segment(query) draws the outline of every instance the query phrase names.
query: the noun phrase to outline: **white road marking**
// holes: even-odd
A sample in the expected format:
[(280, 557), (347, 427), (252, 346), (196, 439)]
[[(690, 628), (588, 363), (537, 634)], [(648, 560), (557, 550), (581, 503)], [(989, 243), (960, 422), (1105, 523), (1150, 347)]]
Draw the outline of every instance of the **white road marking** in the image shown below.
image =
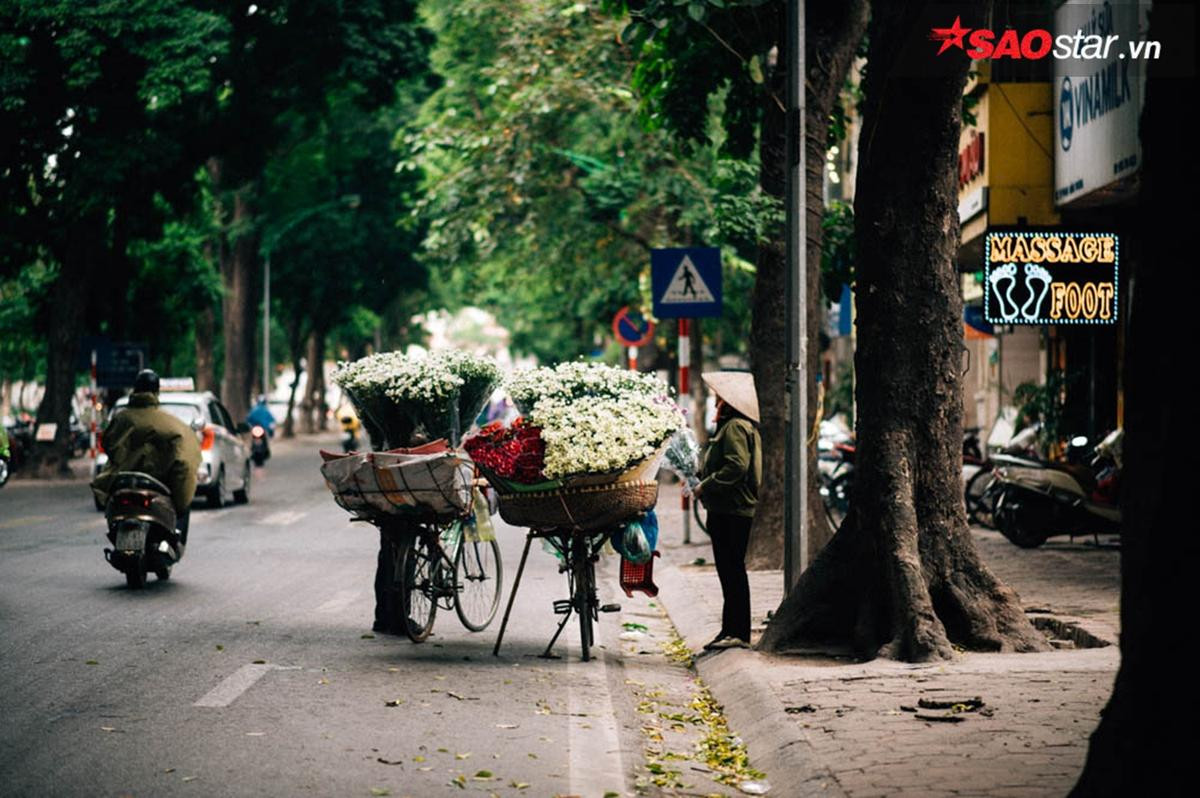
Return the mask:
[(265, 525), (288, 526), (296, 523), (308, 514), (306, 511), (279, 511), (256, 521), (256, 523)]
[(227, 707), (270, 671), (277, 670), (300, 670), (299, 666), (282, 666), (271, 664), (245, 664), (192, 705), (198, 707)]
[(338, 592), (331, 598), (316, 608), (316, 612), (325, 613), (333, 613), (338, 612), (354, 603), (361, 596), (363, 591), (359, 590), (343, 590)]
[[(579, 662), (578, 634), (567, 644), (568, 698), (568, 763), (569, 795), (601, 796), (610, 791), (625, 794), (625, 772), (622, 760), (616, 715), (606, 673), (608, 665), (604, 650), (595, 644), (592, 649), (592, 660), (588, 663)], [(598, 634), (599, 623), (593, 627)]]

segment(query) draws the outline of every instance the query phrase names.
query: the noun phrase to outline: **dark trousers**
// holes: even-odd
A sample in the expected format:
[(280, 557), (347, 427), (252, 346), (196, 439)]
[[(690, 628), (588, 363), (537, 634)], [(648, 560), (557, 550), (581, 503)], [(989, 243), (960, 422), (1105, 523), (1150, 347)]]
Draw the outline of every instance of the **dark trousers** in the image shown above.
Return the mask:
[(380, 530), (380, 546), (374, 583), (374, 588), (376, 600), (375, 607), (374, 630), (379, 631), (389, 631), (398, 627), (400, 619), (396, 615), (395, 609), (396, 599), (394, 580), (393, 555), (392, 544), (388, 534)]
[(721, 636), (734, 636), (749, 643), (751, 622), (750, 592), (745, 562), (752, 517), (711, 513), (708, 517), (707, 530), (711, 538), (714, 559), (722, 590), (724, 600)]

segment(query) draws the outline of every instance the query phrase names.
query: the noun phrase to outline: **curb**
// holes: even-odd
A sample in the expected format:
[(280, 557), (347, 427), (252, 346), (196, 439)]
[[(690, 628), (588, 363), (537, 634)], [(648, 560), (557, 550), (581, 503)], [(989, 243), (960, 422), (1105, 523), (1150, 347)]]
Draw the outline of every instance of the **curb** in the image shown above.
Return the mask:
[[(765, 773), (775, 794), (800, 797), (815, 796), (845, 798), (846, 794), (828, 768), (820, 765), (813, 747), (796, 723), (788, 718), (781, 701), (764, 673), (769, 666), (765, 655), (753, 651), (732, 649), (716, 654), (709, 654), (695, 658), (696, 671), (723, 708), (731, 729), (745, 743), (753, 767)], [(687, 601), (688, 581), (675, 565), (663, 562), (659, 576), (661, 591), (656, 599), (665, 610), (685, 643), (694, 651), (718, 631), (719, 624), (709, 621), (700, 603)]]

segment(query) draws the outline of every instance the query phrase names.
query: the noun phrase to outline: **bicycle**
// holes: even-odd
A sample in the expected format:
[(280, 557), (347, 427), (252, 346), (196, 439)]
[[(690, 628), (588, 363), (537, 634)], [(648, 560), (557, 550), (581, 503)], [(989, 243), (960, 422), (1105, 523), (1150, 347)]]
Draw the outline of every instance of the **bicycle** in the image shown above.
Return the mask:
[(430, 635), (438, 609), (454, 610), (463, 626), (473, 632), (481, 631), (489, 625), (498, 609), (503, 585), (503, 572), (499, 543), (495, 540), (470, 540), (462, 518), (447, 523), (394, 520), (381, 526), (387, 538), (392, 567), (391, 617), (398, 618), (407, 636), (415, 643), (423, 642)]
[(551, 651), (574, 612), (578, 616), (580, 627), (581, 660), (590, 661), (590, 648), (595, 645), (595, 631), (593, 627), (598, 621), (600, 612), (616, 612), (621, 609), (619, 604), (600, 604), (595, 573), (595, 564), (609, 531), (574, 531), (570, 529), (531, 529), (528, 534), (517, 576), (493, 651), (493, 655), (498, 655), (531, 544), (534, 539), (546, 539), (560, 558), (559, 572), (567, 574), (569, 598), (553, 601), (553, 612), (563, 616), (541, 657), (556, 658)]

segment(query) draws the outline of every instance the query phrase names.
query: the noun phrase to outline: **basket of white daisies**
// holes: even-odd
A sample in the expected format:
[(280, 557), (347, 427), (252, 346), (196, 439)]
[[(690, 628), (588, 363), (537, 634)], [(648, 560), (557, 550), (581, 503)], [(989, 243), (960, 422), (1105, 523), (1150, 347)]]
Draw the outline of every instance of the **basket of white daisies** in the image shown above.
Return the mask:
[(339, 454), (323, 452), (322, 474), (339, 504), (359, 517), (370, 518), (378, 514), (428, 517), (442, 519), (465, 515), (471, 511), (474, 466), (458, 445), (461, 435), (479, 413), (500, 380), (500, 371), (492, 358), (452, 349), (414, 356), (393, 352), (374, 354), (352, 362), (342, 362), (332, 376), (355, 407), (369, 437), (374, 451)]
[(502, 517), (511, 524), (541, 529), (560, 528), (590, 531), (618, 525), (652, 509), (657, 499), (657, 472), (668, 442), (684, 423), (683, 413), (671, 396), (669, 387), (652, 375), (622, 370), (596, 363), (573, 362), (519, 372), (507, 379), (504, 386), (523, 415), (511, 424), (490, 423), (463, 444), (481, 472), (497, 490)]

